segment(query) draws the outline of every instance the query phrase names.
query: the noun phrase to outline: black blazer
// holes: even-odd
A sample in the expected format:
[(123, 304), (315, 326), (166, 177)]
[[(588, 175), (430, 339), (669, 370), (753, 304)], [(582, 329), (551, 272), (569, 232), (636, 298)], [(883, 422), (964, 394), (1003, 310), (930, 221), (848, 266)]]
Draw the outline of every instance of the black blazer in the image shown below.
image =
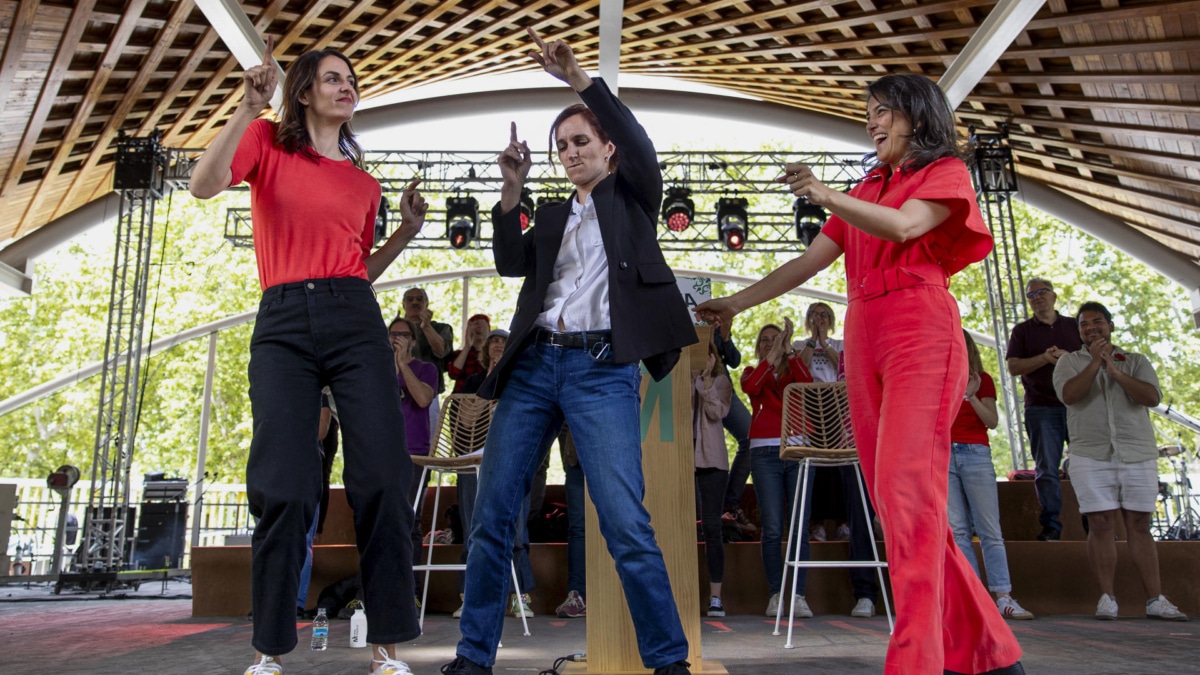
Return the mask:
[[(579, 94), (618, 148), (620, 160), (616, 171), (600, 182), (592, 193), (609, 267), (609, 294), (614, 362), (627, 364), (642, 361), (654, 379), (661, 380), (678, 362), (681, 348), (696, 342), (694, 327), (670, 269), (657, 242), (657, 223), (662, 194), (662, 178), (653, 143), (631, 113), (611, 92), (601, 78)], [(534, 338), (536, 320), (543, 308), (570, 211), (570, 201), (538, 208), (534, 226), (521, 233), (518, 207), (502, 214), (498, 203), (492, 213), (494, 230), (493, 251), (499, 275), (525, 278), (503, 357), (477, 392), (484, 399), (499, 396), (515, 357)]]

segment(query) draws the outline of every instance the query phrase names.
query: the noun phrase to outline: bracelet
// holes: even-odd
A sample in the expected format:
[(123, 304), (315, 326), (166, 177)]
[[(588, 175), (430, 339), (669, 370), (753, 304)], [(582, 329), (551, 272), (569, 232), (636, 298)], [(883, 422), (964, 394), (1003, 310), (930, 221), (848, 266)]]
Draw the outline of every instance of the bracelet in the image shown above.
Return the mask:
[(817, 343), (811, 339), (806, 340), (806, 342), (808, 348), (814, 349), (817, 347)]

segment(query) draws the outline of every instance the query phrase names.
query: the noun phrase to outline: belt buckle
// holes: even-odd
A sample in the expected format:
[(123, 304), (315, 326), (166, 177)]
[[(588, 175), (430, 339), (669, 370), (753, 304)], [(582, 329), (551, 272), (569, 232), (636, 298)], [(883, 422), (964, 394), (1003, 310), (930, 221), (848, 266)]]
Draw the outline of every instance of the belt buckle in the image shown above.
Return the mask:
[(859, 285), (864, 301), (885, 295), (888, 291), (883, 272), (887, 271), (877, 268), (869, 271), (864, 276), (860, 278)]

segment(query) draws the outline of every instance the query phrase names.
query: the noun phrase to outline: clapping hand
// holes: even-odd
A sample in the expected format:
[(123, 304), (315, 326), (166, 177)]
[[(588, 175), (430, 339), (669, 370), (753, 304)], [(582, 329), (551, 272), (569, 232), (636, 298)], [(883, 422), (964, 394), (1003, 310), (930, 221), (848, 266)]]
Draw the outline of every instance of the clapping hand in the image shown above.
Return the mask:
[(969, 374), (967, 386), (963, 398), (968, 399), (976, 395), (980, 388), (982, 381), (981, 374), (974, 372)]
[(263, 64), (247, 69), (243, 74), (243, 81), (245, 91), (241, 105), (257, 114), (268, 106), (277, 84), (277, 68), (272, 56), (273, 46), (273, 37), (268, 36), (263, 54)]

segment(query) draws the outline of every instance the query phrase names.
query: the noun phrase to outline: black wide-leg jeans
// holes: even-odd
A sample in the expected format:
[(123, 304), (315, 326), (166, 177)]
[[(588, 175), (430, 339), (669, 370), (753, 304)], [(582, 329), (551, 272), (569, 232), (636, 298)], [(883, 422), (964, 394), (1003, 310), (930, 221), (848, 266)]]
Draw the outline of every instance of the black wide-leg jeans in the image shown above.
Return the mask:
[(306, 535), (322, 493), (322, 462), (316, 446), (322, 386), (330, 385), (339, 416), (343, 438), (346, 494), (353, 513), (371, 644), (388, 644), (416, 638), (420, 633), (413, 601), (411, 532), (415, 515), (407, 498), (413, 470), (407, 450), (394, 362), (381, 312), (369, 281), (355, 278), (313, 279), (274, 286), (264, 290), (251, 340), (249, 378), (254, 427), (246, 478), (251, 513), (259, 519), (252, 540), (252, 571), (253, 647), (265, 655), (282, 655), (296, 647), (295, 599), (306, 550)]

